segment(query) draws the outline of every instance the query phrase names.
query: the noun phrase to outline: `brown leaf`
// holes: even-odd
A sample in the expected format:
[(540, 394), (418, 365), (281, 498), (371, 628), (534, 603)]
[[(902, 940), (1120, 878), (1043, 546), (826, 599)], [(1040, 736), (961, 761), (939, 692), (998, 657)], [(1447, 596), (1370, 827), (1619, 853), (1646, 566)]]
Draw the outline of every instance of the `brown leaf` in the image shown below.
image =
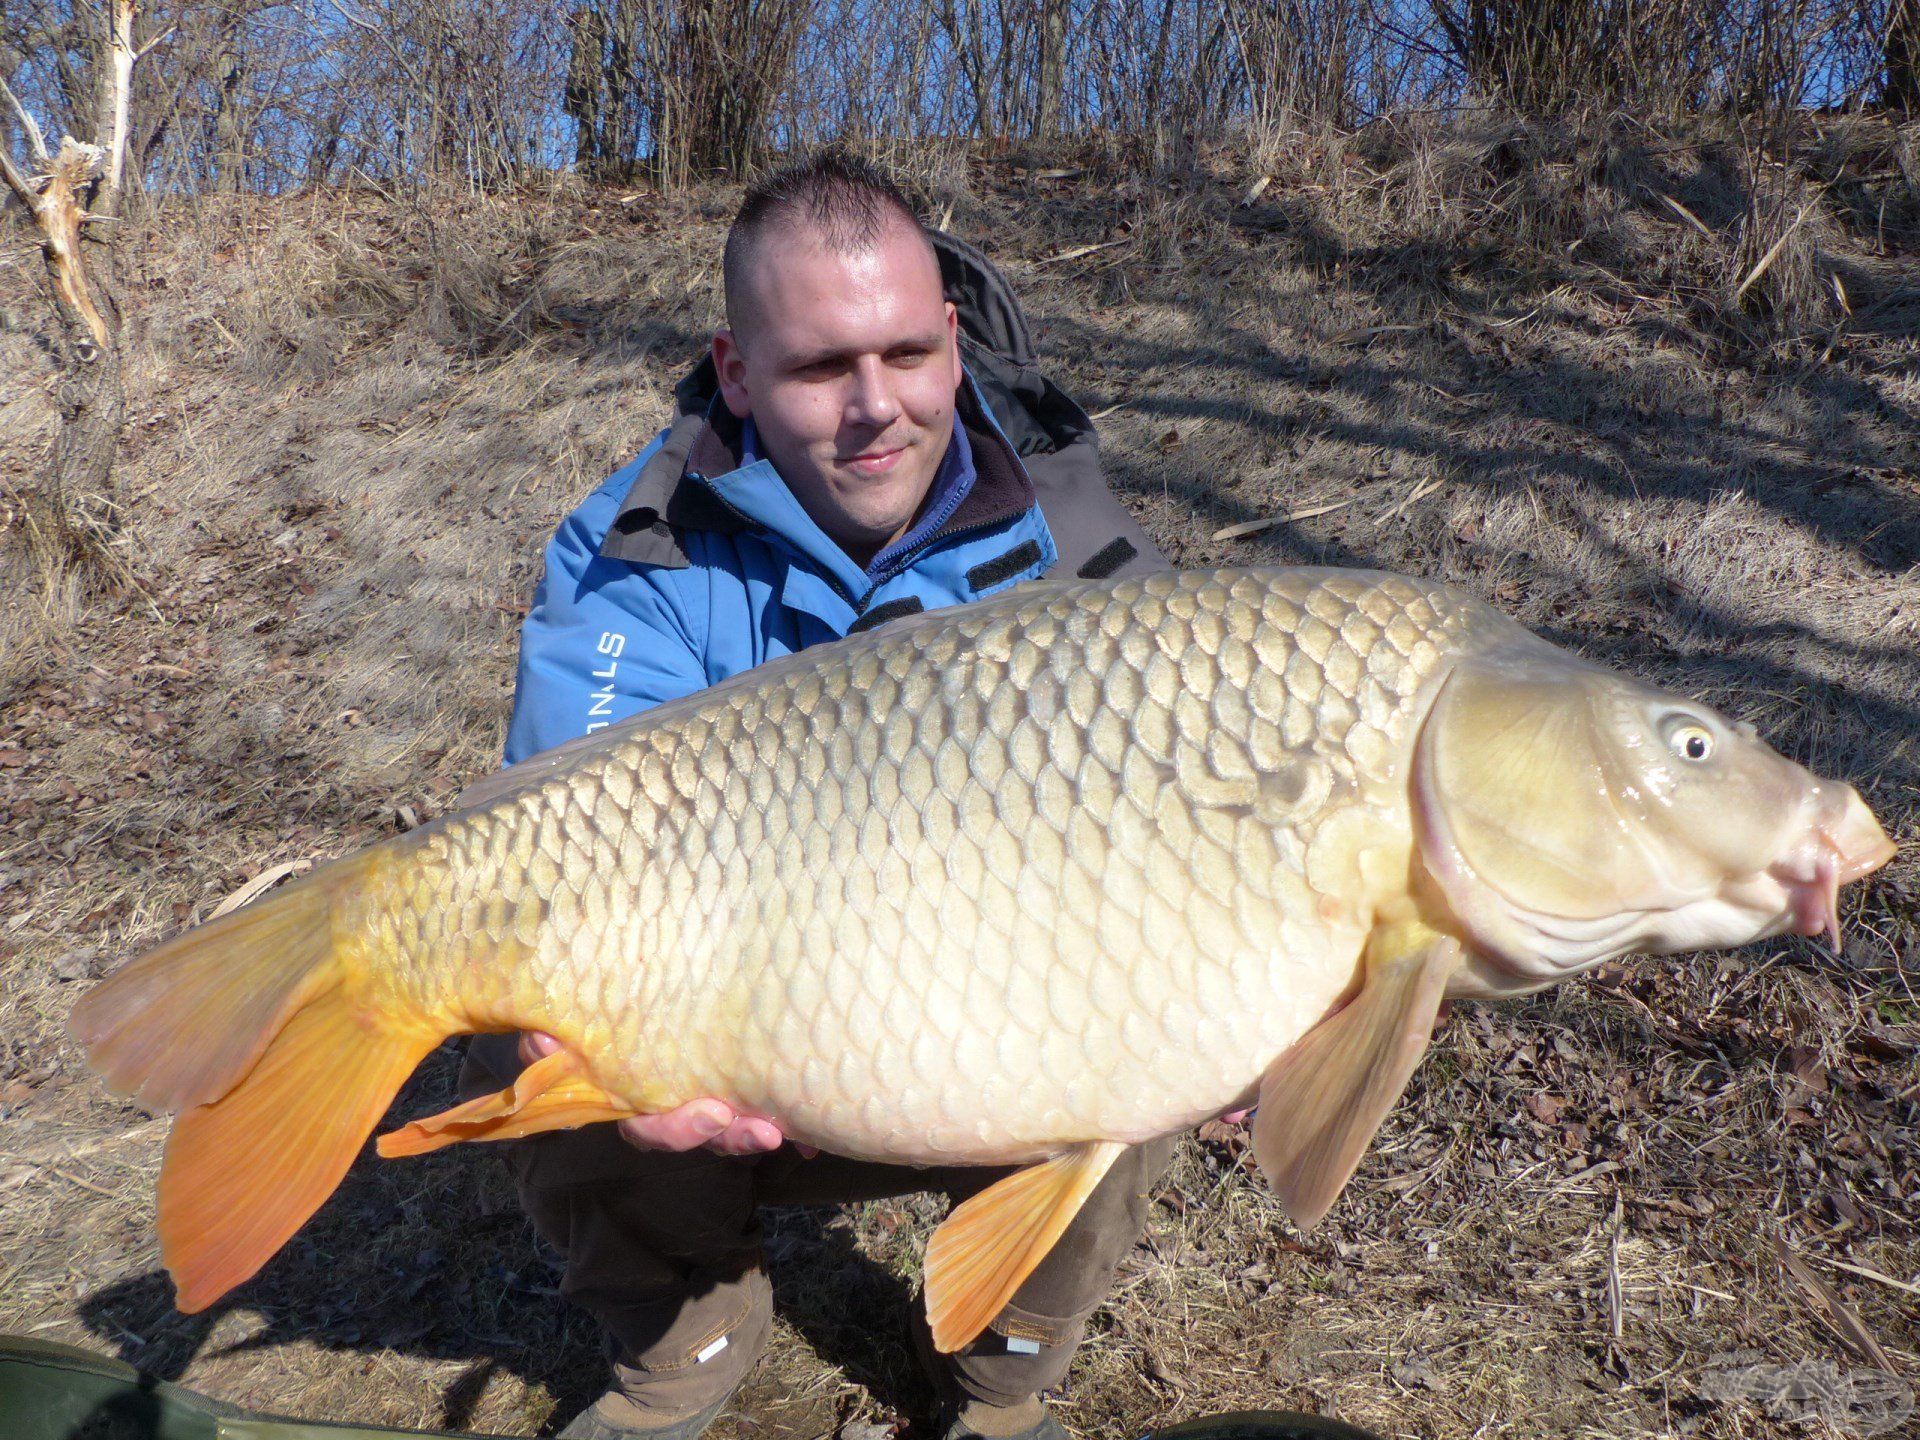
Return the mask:
[(1877, 1060), (1893, 1060), (1903, 1058), (1913, 1050), (1913, 1043), (1892, 1032), (1878, 1031), (1861, 1031), (1849, 1037), (1848, 1043), (1856, 1050)]
[(1809, 1092), (1820, 1093), (1826, 1089), (1826, 1069), (1820, 1062), (1820, 1052), (1817, 1048), (1803, 1045), (1789, 1046), (1783, 1057), (1786, 1067)]

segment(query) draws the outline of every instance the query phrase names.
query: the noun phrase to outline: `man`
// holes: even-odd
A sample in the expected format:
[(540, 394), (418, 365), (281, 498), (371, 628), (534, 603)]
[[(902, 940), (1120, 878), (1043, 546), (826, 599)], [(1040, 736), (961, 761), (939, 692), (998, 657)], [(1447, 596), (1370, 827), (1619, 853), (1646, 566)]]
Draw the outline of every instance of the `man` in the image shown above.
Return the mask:
[[(831, 153), (782, 171), (750, 189), (725, 245), (726, 327), (714, 334), (709, 359), (679, 388), (677, 421), (559, 526), (525, 628), (507, 759), (513, 762), (769, 660), (923, 609), (970, 601), (1041, 576), (1104, 575), (1166, 564), (1100, 481), (1087, 418), (1034, 372), (1022, 317), (989, 264), (949, 236), (929, 236), (898, 191), (868, 165)], [(563, 1292), (602, 1320), (614, 1361), (614, 1386), (561, 1433), (572, 1437), (692, 1440), (714, 1419), (756, 1360), (771, 1326), (771, 1290), (760, 1264), (757, 1205), (851, 1200), (937, 1188), (965, 1196), (1007, 1173), (989, 1169), (912, 1170), (802, 1153), (772, 1123), (705, 1098), (668, 1113), (519, 1142), (511, 1152), (522, 1199), (542, 1234), (567, 1255)], [(1165, 1143), (1129, 1151), (987, 1333), (940, 1365), (949, 1440), (1064, 1440), (1038, 1396), (1061, 1382), (1085, 1323), (1144, 1224), (1146, 1195), (1169, 1157)], [(492, 1091), (553, 1041), (486, 1036), (471, 1048), (467, 1083)], [(977, 336), (963, 341), (950, 290), (966, 299)]]

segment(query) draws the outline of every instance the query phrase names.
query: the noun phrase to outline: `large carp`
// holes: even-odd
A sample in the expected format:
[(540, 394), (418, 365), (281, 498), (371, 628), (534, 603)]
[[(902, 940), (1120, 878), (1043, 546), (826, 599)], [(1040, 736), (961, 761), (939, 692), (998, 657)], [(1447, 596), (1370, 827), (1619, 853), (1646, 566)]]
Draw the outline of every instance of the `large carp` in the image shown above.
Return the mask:
[(873, 1161), (1027, 1165), (952, 1213), (928, 1247), (928, 1315), (943, 1350), (977, 1335), (1049, 1248), (1120, 1149), (1258, 1100), (1253, 1149), (1295, 1220), (1310, 1225), (1328, 1209), (1423, 1052), (1442, 999), (1528, 992), (1626, 951), (1679, 951), (1835, 927), (1838, 885), (1884, 864), (1894, 849), (1856, 792), (1789, 763), (1740, 725), (1558, 650), (1459, 589), (1359, 571), (1239, 569), (1043, 587), (915, 618), (773, 663), (502, 772), (469, 792), (458, 812), (319, 869), (251, 906), (170, 939), (87, 994), (72, 1025), (109, 1083), (177, 1116), (159, 1184), (159, 1232), (183, 1310), (199, 1310), (254, 1273), (330, 1194), (410, 1070), (449, 1034), (538, 1028), (563, 1044), (508, 1089), (382, 1137), (386, 1156), (603, 1121), (715, 1095), (816, 1147)]

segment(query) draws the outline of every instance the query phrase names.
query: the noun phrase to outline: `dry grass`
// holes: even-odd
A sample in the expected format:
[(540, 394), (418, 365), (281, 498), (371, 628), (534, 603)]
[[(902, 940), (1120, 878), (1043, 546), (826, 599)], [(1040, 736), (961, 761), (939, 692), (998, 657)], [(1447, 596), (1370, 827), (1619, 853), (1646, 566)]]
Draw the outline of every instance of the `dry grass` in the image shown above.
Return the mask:
[[(1247, 1404), (1329, 1410), (1398, 1437), (1864, 1435), (1859, 1416), (1805, 1420), (1728, 1388), (1742, 1367), (1825, 1361), (1861, 1378), (1866, 1333), (1909, 1387), (1917, 1382), (1920, 871), (1920, 383), (1913, 136), (1849, 123), (1756, 160), (1732, 137), (1654, 135), (1624, 122), (1578, 134), (1400, 121), (1350, 136), (1300, 134), (1255, 171), (1232, 153), (1154, 175), (1106, 169), (1097, 153), (1032, 167), (930, 154), (913, 181), (1004, 263), (1027, 298), (1051, 364), (1101, 421), (1115, 485), (1178, 561), (1373, 564), (1462, 582), (1552, 637), (1748, 717), (1792, 755), (1861, 783), (1907, 853), (1853, 896), (1844, 957), (1786, 940), (1732, 955), (1623, 966), (1541, 997), (1457, 1012), (1333, 1218), (1310, 1238), (1290, 1231), (1229, 1128), (1189, 1143), (1080, 1363), (1065, 1414), (1090, 1437)], [(567, 1311), (493, 1160), (468, 1153), (357, 1169), (340, 1196), (231, 1305), (180, 1318), (154, 1260), (151, 1203), (164, 1126), (103, 1093), (64, 1036), (63, 1016), (83, 982), (282, 859), (339, 853), (434, 813), (497, 756), (519, 617), (551, 524), (662, 423), (668, 388), (719, 312), (714, 257), (734, 197), (561, 192), (401, 207), (367, 194), (208, 204), (138, 245), (122, 558), (137, 584), (105, 599), (39, 583), (10, 551), (0, 670), (0, 1327), (101, 1347), (232, 1400), (303, 1414), (529, 1433), (568, 1416), (599, 1380), (591, 1327)], [(860, 1420), (914, 1420), (927, 1401), (898, 1327), (931, 1208), (920, 1200), (778, 1216), (771, 1241), (784, 1324), (733, 1426), (807, 1440)], [(25, 484), (52, 424), (30, 274), (0, 270), (0, 481)], [(445, 1101), (452, 1066), (436, 1058), (401, 1100), (415, 1113)], [(1310, 509), (1241, 540), (1211, 539), (1222, 527)], [(1776, 1236), (1839, 1301), (1789, 1278)], [(1784, 234), (1775, 262), (1735, 300), (1741, 281)]]

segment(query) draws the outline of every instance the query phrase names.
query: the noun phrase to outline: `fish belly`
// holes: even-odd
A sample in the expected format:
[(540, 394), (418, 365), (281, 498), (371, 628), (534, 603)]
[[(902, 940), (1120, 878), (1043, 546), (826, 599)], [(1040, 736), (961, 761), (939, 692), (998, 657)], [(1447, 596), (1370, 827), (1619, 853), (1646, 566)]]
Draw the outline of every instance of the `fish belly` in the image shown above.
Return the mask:
[(1350, 983), (1377, 905), (1404, 889), (1410, 842), (1403, 767), (1420, 710), (1446, 657), (1476, 622), (1472, 602), (1436, 586), (1357, 571), (1224, 571), (1047, 588), (898, 624), (654, 710), (428, 834), (408, 882), (379, 903), (392, 948), (415, 958), (391, 981), (417, 1000), (462, 1008), (469, 1028), (545, 1028), (581, 1052), (606, 1088), (644, 1111), (711, 1094), (779, 1120), (792, 1136), (846, 1155), (913, 1163), (1024, 1161), (1089, 1138), (1137, 1141), (1184, 1127), (1241, 1101), (1264, 1066), (1324, 1015)]

